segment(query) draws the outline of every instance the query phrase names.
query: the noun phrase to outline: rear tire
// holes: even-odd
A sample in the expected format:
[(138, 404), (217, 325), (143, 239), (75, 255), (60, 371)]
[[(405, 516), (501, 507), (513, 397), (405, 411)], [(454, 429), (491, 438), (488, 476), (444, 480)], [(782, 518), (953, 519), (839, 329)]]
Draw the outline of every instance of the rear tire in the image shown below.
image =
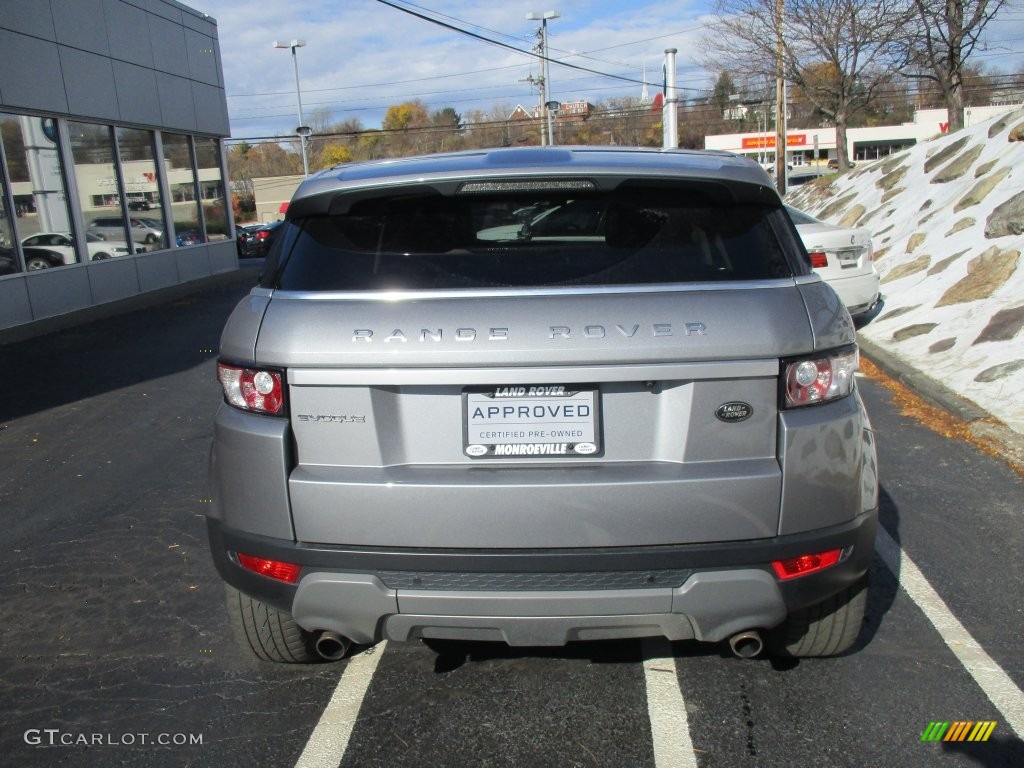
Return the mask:
[(770, 653), (777, 656), (790, 657), (825, 657), (838, 655), (849, 649), (855, 642), (860, 632), (866, 608), (867, 592), (867, 576), (822, 602), (793, 612), (781, 625), (768, 633), (767, 642)]
[(278, 663), (311, 663), (323, 661), (315, 649), (315, 639), (313, 634), (301, 628), (291, 616), (246, 595), (225, 584), (227, 607), (230, 621), (240, 645), (261, 660)]

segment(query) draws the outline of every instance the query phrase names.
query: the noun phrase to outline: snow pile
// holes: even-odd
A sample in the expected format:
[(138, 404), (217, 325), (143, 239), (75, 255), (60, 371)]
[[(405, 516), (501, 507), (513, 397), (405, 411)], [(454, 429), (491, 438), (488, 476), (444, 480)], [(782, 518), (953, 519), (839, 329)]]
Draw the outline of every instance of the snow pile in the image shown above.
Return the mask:
[(898, 358), (981, 406), (1020, 433), (1024, 428), (1024, 227), (1024, 111), (1016, 111), (952, 134), (939, 137), (878, 161), (858, 164), (852, 172), (791, 189), (786, 201), (832, 224), (864, 226), (872, 232), (877, 268), (882, 277), (883, 311), (860, 333)]

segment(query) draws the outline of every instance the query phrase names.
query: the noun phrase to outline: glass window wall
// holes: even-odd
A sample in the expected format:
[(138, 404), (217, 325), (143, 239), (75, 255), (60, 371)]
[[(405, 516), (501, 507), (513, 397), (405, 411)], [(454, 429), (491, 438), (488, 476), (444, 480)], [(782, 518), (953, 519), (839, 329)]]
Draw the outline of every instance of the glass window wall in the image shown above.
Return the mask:
[(20, 269), (14, 250), (14, 242), (20, 238), (26, 270), (47, 269), (77, 263), (84, 260), (75, 248), (62, 164), (57, 142), (57, 123), (52, 118), (0, 113), (0, 127), (14, 207), (14, 211), (0, 210), (0, 270), (0, 274)]
[(189, 143), (189, 136), (164, 132), (162, 138), (165, 171), (171, 200), (170, 205), (176, 236), (176, 245), (180, 247), (204, 242), (205, 238), (200, 223), (195, 173)]
[(221, 171), (219, 144), (216, 139), (206, 138), (195, 138), (196, 161), (201, 198), (205, 220), (207, 240), (214, 239), (225, 239), (228, 235), (227, 203)]
[[(69, 122), (73, 160), (81, 207), (87, 234), (109, 243), (111, 248), (136, 251), (144, 248), (148, 233), (142, 231), (134, 232), (131, 238), (126, 235), (124, 215), (124, 198), (117, 179), (112, 131), (111, 126), (77, 122)], [(160, 235), (155, 234), (158, 243)]]
[(154, 152), (154, 137), (152, 131), (130, 128), (117, 127), (116, 132), (118, 149), (132, 238), (137, 243), (142, 243), (147, 251), (168, 247), (167, 228), (162, 208)]

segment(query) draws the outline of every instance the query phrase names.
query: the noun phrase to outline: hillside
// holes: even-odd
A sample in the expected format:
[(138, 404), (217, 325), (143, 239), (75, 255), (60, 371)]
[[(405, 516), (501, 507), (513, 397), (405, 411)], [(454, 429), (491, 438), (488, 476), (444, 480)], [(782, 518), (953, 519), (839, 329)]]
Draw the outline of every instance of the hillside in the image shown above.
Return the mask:
[(871, 163), (859, 163), (852, 172), (791, 189), (786, 201), (832, 224), (864, 226), (872, 231), (877, 269), (882, 276), (883, 310), (861, 333), (899, 359), (981, 406), (1018, 432), (1024, 432), (1024, 269), (1020, 259), (1024, 244), (1024, 114), (1024, 109), (917, 145), (905, 151)]

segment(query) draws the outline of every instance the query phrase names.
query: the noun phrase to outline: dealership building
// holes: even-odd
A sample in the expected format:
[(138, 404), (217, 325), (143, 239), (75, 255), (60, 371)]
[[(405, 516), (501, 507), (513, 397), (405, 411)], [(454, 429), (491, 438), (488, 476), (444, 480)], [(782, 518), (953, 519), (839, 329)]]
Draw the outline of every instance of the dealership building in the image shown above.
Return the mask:
[(30, 328), (42, 321), (237, 269), (231, 206), (227, 194), (222, 139), (230, 134), (216, 20), (171, 0), (0, 0), (0, 48), (5, 54), (0, 73), (0, 331)]

